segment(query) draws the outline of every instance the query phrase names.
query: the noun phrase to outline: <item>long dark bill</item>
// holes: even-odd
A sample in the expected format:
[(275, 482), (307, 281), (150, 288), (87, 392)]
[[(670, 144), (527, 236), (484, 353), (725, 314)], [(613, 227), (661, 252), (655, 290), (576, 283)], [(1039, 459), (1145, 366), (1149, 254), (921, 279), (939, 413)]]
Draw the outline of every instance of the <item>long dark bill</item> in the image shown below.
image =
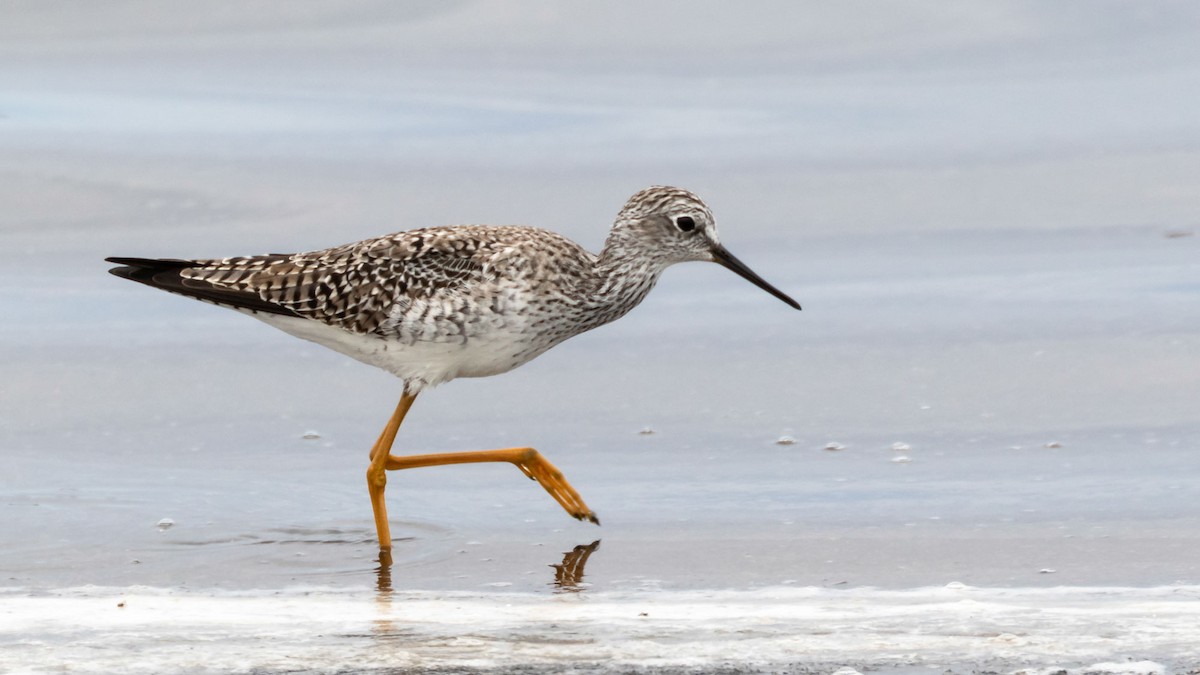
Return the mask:
[(796, 309), (800, 310), (802, 306), (793, 299), (767, 282), (754, 272), (722, 246), (718, 245), (712, 249), (713, 261), (731, 270), (750, 282)]

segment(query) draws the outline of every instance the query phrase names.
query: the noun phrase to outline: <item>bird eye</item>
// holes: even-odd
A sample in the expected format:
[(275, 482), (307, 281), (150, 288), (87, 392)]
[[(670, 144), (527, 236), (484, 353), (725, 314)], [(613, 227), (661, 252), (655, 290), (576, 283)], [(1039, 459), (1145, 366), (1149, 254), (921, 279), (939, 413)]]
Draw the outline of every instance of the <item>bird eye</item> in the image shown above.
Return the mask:
[(694, 230), (696, 225), (694, 219), (689, 216), (680, 216), (675, 221), (678, 228), (684, 232), (690, 232)]

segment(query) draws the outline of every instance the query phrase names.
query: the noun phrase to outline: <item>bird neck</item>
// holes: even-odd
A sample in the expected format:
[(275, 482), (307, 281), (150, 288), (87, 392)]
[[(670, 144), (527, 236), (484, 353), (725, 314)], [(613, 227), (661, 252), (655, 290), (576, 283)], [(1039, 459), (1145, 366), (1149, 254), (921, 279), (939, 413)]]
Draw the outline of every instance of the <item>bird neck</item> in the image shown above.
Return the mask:
[(593, 273), (593, 285), (589, 294), (589, 299), (594, 308), (604, 316), (603, 324), (619, 318), (641, 302), (653, 287), (663, 271), (671, 263), (643, 248), (633, 246), (615, 231), (609, 238), (595, 263)]

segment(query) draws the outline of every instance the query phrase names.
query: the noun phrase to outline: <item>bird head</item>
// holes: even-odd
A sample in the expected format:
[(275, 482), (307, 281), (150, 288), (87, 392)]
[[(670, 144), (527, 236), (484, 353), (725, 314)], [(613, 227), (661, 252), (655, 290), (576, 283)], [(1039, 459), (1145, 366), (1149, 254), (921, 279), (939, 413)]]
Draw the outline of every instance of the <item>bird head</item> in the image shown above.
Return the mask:
[(796, 309), (801, 309), (797, 302), (764, 280), (733, 255), (721, 244), (712, 212), (699, 197), (685, 189), (666, 186), (653, 186), (642, 190), (632, 196), (618, 214), (606, 247), (615, 246), (638, 249), (640, 254), (662, 261), (664, 265), (689, 261), (702, 261), (715, 262), (731, 270)]

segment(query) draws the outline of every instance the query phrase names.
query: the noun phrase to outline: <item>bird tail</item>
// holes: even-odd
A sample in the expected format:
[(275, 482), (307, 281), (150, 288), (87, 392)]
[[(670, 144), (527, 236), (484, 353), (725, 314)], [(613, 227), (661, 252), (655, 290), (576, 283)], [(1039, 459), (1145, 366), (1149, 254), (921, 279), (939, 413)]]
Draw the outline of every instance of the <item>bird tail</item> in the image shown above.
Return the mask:
[(182, 273), (186, 269), (203, 266), (199, 261), (172, 259), (154, 259), (127, 257), (107, 257), (106, 261), (120, 266), (108, 270), (113, 275), (163, 290), (220, 305), (254, 313), (261, 312), (291, 316), (298, 316), (294, 311), (263, 299), (257, 293), (220, 287), (206, 281), (184, 277)]
[[(193, 265), (193, 261), (169, 259), (155, 259), (124, 257), (107, 257), (106, 261), (120, 266), (108, 270), (113, 275), (166, 290), (170, 290), (168, 280), (173, 273), (177, 277), (179, 271)], [(160, 280), (156, 281), (156, 276), (161, 274), (165, 276)]]

